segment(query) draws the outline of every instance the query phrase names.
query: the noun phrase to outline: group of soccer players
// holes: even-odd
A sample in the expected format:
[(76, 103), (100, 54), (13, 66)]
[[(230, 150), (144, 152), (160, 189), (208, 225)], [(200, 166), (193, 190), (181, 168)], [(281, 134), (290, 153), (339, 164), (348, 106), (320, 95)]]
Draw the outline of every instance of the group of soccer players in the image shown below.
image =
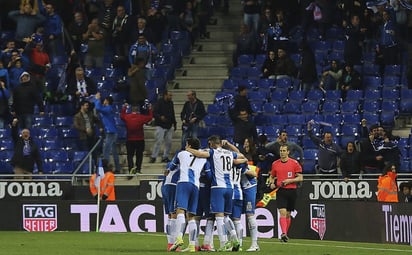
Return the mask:
[[(213, 234), (215, 222), (219, 241), (218, 251), (237, 251), (242, 250), (243, 227), (240, 220), (242, 212), (246, 214), (250, 234), (252, 242), (250, 248), (246, 251), (260, 251), (257, 241), (257, 225), (254, 211), (256, 202), (256, 173), (253, 167), (247, 164), (247, 160), (234, 145), (225, 140), (221, 140), (218, 136), (210, 136), (208, 140), (209, 149), (200, 150), (200, 140), (193, 138), (186, 139), (186, 149), (178, 152), (169, 164), (165, 173), (166, 177), (162, 189), (162, 193), (165, 210), (169, 217), (166, 227), (168, 243), (168, 251), (184, 251), (193, 252), (201, 250), (208, 251), (214, 251)], [(207, 218), (202, 246), (198, 241), (200, 221), (202, 217)], [(183, 236), (186, 229), (188, 229), (189, 243), (186, 249), (181, 249), (184, 243)]]

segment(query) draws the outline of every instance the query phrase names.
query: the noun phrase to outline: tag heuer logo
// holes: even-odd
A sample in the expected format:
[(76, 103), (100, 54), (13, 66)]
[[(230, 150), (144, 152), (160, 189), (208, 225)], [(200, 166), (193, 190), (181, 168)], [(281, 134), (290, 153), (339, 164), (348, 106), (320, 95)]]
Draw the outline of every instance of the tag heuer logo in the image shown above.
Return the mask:
[(310, 219), (311, 229), (318, 233), (321, 240), (323, 240), (324, 235), (326, 231), (326, 224), (325, 205), (323, 204), (311, 204), (310, 206), (310, 210), (311, 214), (310, 215)]
[(28, 205), (23, 205), (23, 227), (26, 231), (33, 232), (49, 232), (53, 231), (57, 229), (57, 205), (39, 204), (32, 204)]

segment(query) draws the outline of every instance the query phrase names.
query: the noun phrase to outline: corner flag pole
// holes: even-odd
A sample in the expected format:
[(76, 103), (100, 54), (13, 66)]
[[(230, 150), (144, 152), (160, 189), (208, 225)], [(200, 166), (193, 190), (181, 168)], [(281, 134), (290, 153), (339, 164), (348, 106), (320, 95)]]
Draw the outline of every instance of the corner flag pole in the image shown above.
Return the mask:
[(100, 193), (101, 193), (100, 184), (101, 180), (104, 176), (104, 172), (103, 168), (102, 161), (100, 158), (98, 168), (96, 172), (95, 185), (98, 191), (97, 198), (97, 209), (96, 228), (96, 232), (99, 232), (100, 218), (100, 200), (101, 202)]

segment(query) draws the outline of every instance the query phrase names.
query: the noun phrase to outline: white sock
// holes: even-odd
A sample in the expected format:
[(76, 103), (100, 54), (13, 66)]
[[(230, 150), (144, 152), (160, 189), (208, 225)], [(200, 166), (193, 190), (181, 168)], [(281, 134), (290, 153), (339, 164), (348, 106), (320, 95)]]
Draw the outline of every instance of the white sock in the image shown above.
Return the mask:
[(251, 238), (252, 246), (255, 245), (257, 245), (257, 235), (258, 237), (257, 230), (257, 226), (256, 219), (255, 215), (250, 215), (252, 216), (248, 216), (248, 225)]
[(186, 223), (185, 216), (184, 214), (179, 214), (177, 215), (176, 224), (176, 237), (182, 237), (184, 232)]
[(189, 244), (191, 245), (195, 245), (196, 241), (197, 237), (196, 239), (197, 233), (197, 228), (195, 220), (191, 220), (188, 222), (189, 236)]
[(227, 216), (225, 216), (224, 219), (224, 223), (227, 230), (230, 235), (232, 241), (233, 240), (238, 240), (238, 239), (235, 228), (233, 221)]
[(166, 232), (168, 244), (170, 244), (174, 243), (173, 237), (173, 233), (172, 224), (174, 225), (174, 223), (175, 219), (173, 219), (169, 218), (167, 223), (166, 226)]
[(207, 220), (205, 230), (204, 239), (203, 244), (206, 245), (212, 245), (213, 241), (213, 231), (214, 221), (212, 220)]
[(220, 243), (220, 247), (223, 247), (225, 245), (227, 238), (225, 232), (225, 227), (223, 219), (223, 217), (216, 217), (216, 223), (218, 235)]
[(237, 221), (233, 221), (237, 235), (238, 238), (240, 243), (240, 246), (242, 246), (243, 236), (243, 225), (242, 225), (240, 220), (235, 220)]
[(199, 243), (200, 225), (200, 221), (199, 220), (195, 220), (196, 226), (196, 231), (197, 229), (196, 236), (196, 241), (195, 246), (199, 247), (200, 246)]

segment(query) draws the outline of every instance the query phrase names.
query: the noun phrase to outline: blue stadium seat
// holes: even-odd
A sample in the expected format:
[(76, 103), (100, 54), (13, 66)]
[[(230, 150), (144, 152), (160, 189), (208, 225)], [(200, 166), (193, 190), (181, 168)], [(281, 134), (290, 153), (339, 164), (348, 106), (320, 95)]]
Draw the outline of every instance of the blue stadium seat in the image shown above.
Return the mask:
[(74, 170), (74, 166), (72, 162), (56, 162), (55, 165), (55, 170), (52, 172), (55, 174), (71, 174)]
[[(11, 174), (15, 173), (13, 172), (13, 168), (11, 164), (10, 163), (3, 160), (0, 160), (0, 174)], [(0, 158), (2, 152), (0, 150)], [(4, 176), (3, 178), (5, 178)]]
[(297, 114), (301, 113), (301, 104), (297, 104), (294, 102), (286, 102), (283, 107), (282, 113), (293, 114)]
[(215, 104), (209, 104), (207, 107), (207, 113), (213, 115), (219, 115), (224, 114), (223, 107), (222, 109), (221, 105)]
[(258, 89), (257, 80), (249, 79), (241, 79), (243, 80), (239, 80), (239, 86), (243, 86), (247, 88), (249, 90), (256, 90)]
[(326, 102), (327, 101), (340, 101), (341, 99), (341, 91), (339, 90), (327, 90), (324, 96)]
[(385, 76), (389, 76), (393, 75), (396, 76), (400, 76), (401, 74), (401, 65), (385, 65), (384, 70), (384, 74)]
[(365, 100), (362, 107), (363, 112), (376, 113), (380, 110), (380, 101), (378, 101), (371, 99), (373, 100)]
[(358, 125), (350, 124), (346, 124), (341, 127), (341, 135), (350, 136), (358, 137)]
[(54, 125), (57, 127), (69, 127), (73, 126), (73, 116), (56, 116), (54, 119)]
[(314, 143), (313, 142), (308, 136), (304, 136), (302, 139), (302, 146), (304, 150), (311, 149), (317, 149), (317, 145)]
[(258, 85), (257, 85), (259, 90), (261, 90), (270, 91), (270, 90), (275, 88), (274, 86), (274, 82), (276, 82), (272, 79), (261, 79), (258, 81)]
[(58, 131), (56, 128), (52, 127), (48, 128), (38, 128), (36, 129), (36, 133), (35, 137), (38, 139), (57, 139), (58, 137)]
[(238, 86), (238, 81), (230, 79), (225, 79), (223, 83), (222, 88), (223, 91), (235, 92), (237, 90)]
[(371, 89), (365, 89), (364, 92), (364, 99), (367, 100), (381, 100), (382, 96), (381, 94), (381, 90), (379, 89), (369, 88)]
[(329, 101), (325, 101), (323, 105), (321, 111), (321, 113), (326, 114), (334, 114), (339, 113), (340, 109), (340, 104), (339, 102)]
[(257, 54), (255, 57), (255, 61), (254, 61), (256, 66), (259, 67), (261, 67), (267, 58), (267, 55), (265, 54)]
[(261, 78), (262, 73), (260, 69), (261, 68), (255, 67), (249, 67), (247, 70), (247, 78), (249, 79), (253, 79), (257, 80)]
[(343, 51), (345, 46), (345, 41), (341, 40), (335, 40), (334, 42), (333, 40), (332, 50)]
[(288, 123), (287, 121), (288, 126), (290, 124), (294, 125), (296, 124), (301, 125), (306, 124), (306, 122), (305, 115), (297, 114), (288, 114), (287, 117)]
[(412, 98), (410, 99), (404, 99), (400, 101), (399, 106), (399, 113), (402, 115), (408, 115), (412, 114)]
[(67, 151), (62, 149), (56, 149), (58, 150), (53, 149), (44, 152), (44, 157), (43, 159), (47, 160), (49, 162), (66, 162), (70, 161), (69, 155)]
[(262, 113), (262, 107), (263, 103), (258, 101), (251, 101), (251, 106), (252, 110), (254, 113), (258, 113), (258, 114)]
[(342, 120), (344, 124), (344, 125), (349, 124), (360, 124), (361, 119), (361, 115), (359, 114), (346, 114), (342, 115)]
[(259, 102), (263, 103), (267, 101), (267, 94), (262, 91), (249, 91), (247, 96), (250, 102)]
[(248, 78), (247, 77), (247, 68), (245, 67), (233, 67), (230, 72), (230, 79), (236, 80), (240, 80)]
[(63, 139), (70, 138), (77, 138), (79, 137), (78, 130), (74, 128), (63, 127), (58, 129), (60, 137), (65, 138)]
[(276, 88), (285, 89), (291, 89), (293, 84), (292, 81), (292, 79), (287, 77), (282, 77), (284, 78), (280, 78), (276, 79), (275, 86)]
[(285, 125), (286, 122), (287, 124), (287, 116), (285, 115), (273, 115), (269, 116), (270, 120), (269, 118), (270, 123), (267, 124), (269, 125)]
[(238, 66), (241, 67), (250, 67), (254, 61), (254, 56), (252, 55), (247, 54), (243, 54), (238, 57)]
[(342, 118), (340, 114), (326, 114), (328, 115), (323, 115), (325, 116), (324, 121), (331, 124), (335, 126), (338, 125), (340, 125), (342, 121)]
[(12, 150), (14, 149), (14, 145), (13, 140), (9, 137), (7, 138), (2, 138), (0, 141), (0, 150)]
[(378, 124), (380, 120), (380, 117), (378, 113), (374, 112), (365, 112), (362, 114), (362, 118), (365, 118), (368, 122), (369, 125), (374, 124)]
[(309, 101), (302, 103), (302, 108), (301, 106), (302, 113), (306, 115), (310, 115), (317, 114), (319, 111), (319, 104), (317, 102), (313, 101)]
[(322, 91), (317, 89), (315, 89), (308, 91), (308, 92), (306, 96), (307, 100), (312, 101), (318, 101), (318, 102), (322, 100), (323, 100), (324, 96)]
[(400, 78), (397, 76), (393, 76), (385, 75), (382, 82), (383, 86), (383, 88), (395, 88), (399, 86), (400, 84)]
[(53, 127), (53, 118), (50, 116), (35, 116), (33, 120), (33, 127)]
[(11, 137), (11, 129), (7, 128), (8, 129), (0, 129), (0, 139), (7, 138)]
[(363, 66), (363, 74), (369, 76), (376, 76), (380, 75), (379, 69), (379, 65), (377, 65), (373, 63), (364, 63)]
[(44, 151), (53, 150), (57, 150), (63, 148), (63, 146), (62, 141), (57, 139), (52, 140), (46, 139), (48, 140), (44, 139), (46, 140), (42, 140), (42, 148)]
[(264, 131), (267, 136), (276, 137), (278, 136), (280, 132), (284, 130), (284, 126), (282, 125), (272, 125), (265, 127)]
[(271, 92), (271, 98), (272, 102), (280, 103), (280, 102), (282, 103), (286, 101), (288, 97), (288, 91), (286, 90), (281, 90), (277, 89)]
[(352, 113), (358, 113), (359, 109), (359, 102), (355, 101), (346, 101), (341, 104), (341, 113), (345, 114)]
[(203, 120), (204, 120), (205, 123), (207, 127), (217, 126), (218, 124), (219, 119), (218, 116), (210, 115), (206, 115)]
[(380, 117), (380, 124), (385, 127), (390, 127), (392, 128), (395, 124), (395, 114), (394, 112), (384, 111), (386, 112), (381, 112)]
[(381, 106), (381, 111), (384, 112), (388, 112), (386, 111), (397, 113), (399, 112), (399, 103), (397, 101), (389, 100), (383, 100)]
[(316, 169), (315, 171), (317, 160), (313, 159), (307, 159), (305, 158), (303, 162), (304, 162), (302, 169), (303, 174), (314, 174), (316, 173)]
[(263, 114), (268, 115), (274, 115), (280, 113), (280, 112), (282, 109), (282, 108), (280, 104), (272, 103), (266, 103), (262, 105)]
[(297, 103), (302, 103), (305, 99), (305, 94), (306, 92), (302, 90), (294, 90), (289, 92), (288, 100)]
[(357, 140), (355, 136), (345, 135), (341, 136), (340, 135), (338, 140), (341, 148), (346, 148), (348, 143), (351, 142), (355, 142)]
[(358, 101), (358, 102), (363, 99), (363, 92), (364, 94), (363, 90), (351, 90), (347, 91), (345, 102), (346, 101)]
[(374, 76), (368, 75), (363, 77), (363, 87), (365, 88), (380, 89), (382, 86), (382, 80), (380, 76)]
[(399, 173), (410, 173), (412, 172), (411, 169), (410, 160), (406, 159), (402, 159), (404, 160), (401, 160), (400, 168), (399, 169)]
[(288, 134), (288, 138), (290, 136), (299, 137), (303, 135), (303, 125), (299, 125), (293, 124), (295, 125), (287, 125), (286, 124), (285, 129)]

